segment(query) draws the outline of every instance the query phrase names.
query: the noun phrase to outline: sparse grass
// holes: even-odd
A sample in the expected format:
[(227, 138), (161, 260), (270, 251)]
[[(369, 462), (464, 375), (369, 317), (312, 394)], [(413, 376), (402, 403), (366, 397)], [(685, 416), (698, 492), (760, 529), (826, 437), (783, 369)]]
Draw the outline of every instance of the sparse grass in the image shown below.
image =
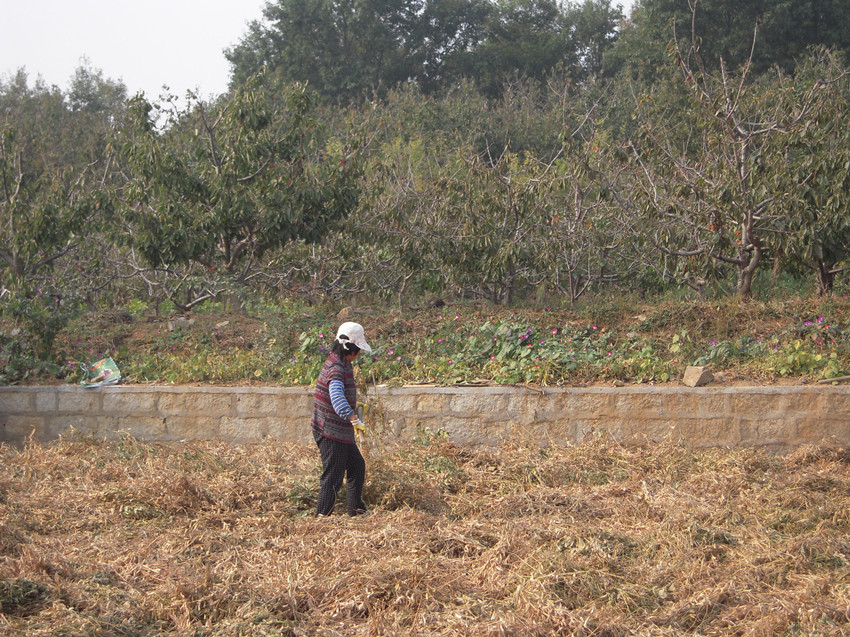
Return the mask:
[(464, 449), (426, 431), (414, 443), (367, 458), (366, 499), (376, 512), (366, 518), (312, 517), (319, 462), (315, 447), (273, 443), (243, 447), (214, 443), (148, 444), (129, 438), (108, 442), (80, 436), (0, 452), (0, 635), (205, 635), (845, 635), (850, 631), (850, 452), (840, 448), (808, 447), (782, 458), (750, 450), (694, 450), (669, 444), (625, 449), (603, 435), (566, 449), (514, 444), (484, 451)]
[[(828, 379), (850, 374), (850, 303), (843, 296), (742, 302), (737, 300), (661, 302), (653, 305), (622, 299), (563, 310), (463, 305), (388, 311), (382, 308), (361, 308), (355, 318), (364, 324), (376, 353), (357, 360), (366, 381), (395, 384), (424, 382), (448, 385), (460, 382), (525, 383), (549, 386), (599, 382), (663, 383), (680, 379), (687, 364), (706, 364), (714, 371), (763, 383)], [(336, 329), (338, 306), (313, 309), (255, 304), (242, 314), (213, 308), (194, 314), (192, 326), (169, 329), (169, 321), (137, 312), (88, 314), (72, 323), (54, 339), (55, 358), (49, 363), (25, 357), (12, 325), (0, 325), (0, 382), (79, 382), (78, 362), (93, 362), (106, 355), (114, 357), (128, 383), (170, 383), (311, 385), (326, 357)]]

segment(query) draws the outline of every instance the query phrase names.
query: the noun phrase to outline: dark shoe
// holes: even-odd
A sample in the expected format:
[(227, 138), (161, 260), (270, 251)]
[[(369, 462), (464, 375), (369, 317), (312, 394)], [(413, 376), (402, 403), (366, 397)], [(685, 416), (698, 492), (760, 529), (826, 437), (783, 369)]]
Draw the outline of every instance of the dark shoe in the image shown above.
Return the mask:
[(349, 513), (350, 516), (367, 516), (372, 514), (372, 512), (371, 511), (364, 508), (357, 508), (354, 513)]

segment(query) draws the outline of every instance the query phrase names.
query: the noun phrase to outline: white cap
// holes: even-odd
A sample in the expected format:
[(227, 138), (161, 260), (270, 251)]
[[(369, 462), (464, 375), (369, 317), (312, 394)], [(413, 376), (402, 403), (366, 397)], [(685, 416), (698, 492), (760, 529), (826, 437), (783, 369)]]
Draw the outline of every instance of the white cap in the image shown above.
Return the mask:
[(359, 348), (369, 353), (373, 351), (366, 341), (363, 327), (360, 324), (352, 322), (345, 322), (339, 326), (337, 331), (336, 340), (344, 344), (346, 340), (350, 340)]

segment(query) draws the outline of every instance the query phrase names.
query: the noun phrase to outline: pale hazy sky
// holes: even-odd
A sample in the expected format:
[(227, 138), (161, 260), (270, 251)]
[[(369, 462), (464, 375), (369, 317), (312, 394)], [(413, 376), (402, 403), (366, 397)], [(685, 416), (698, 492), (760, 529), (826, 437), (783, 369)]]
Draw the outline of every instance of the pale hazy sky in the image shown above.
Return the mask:
[[(21, 68), (26, 69), (31, 87), (39, 75), (48, 83), (66, 91), (77, 68), (87, 59), (89, 67), (102, 71), (106, 78), (124, 81), (130, 96), (143, 90), (150, 101), (160, 98), (163, 85), (167, 85), (173, 95), (183, 98), (187, 90), (197, 91), (202, 98), (216, 96), (226, 91), (230, 68), (223, 54), (223, 49), (238, 43), (247, 30), (249, 21), (261, 19), (265, 0), (4, 0), (0, 12), (0, 79), (7, 80)], [(633, 0), (613, 1), (612, 5), (622, 3), (627, 14)]]
[(197, 90), (201, 97), (215, 96), (226, 91), (230, 67), (223, 54), (224, 49), (239, 42), (251, 20), (261, 19), (264, 0), (4, 0), (0, 12), (0, 77), (6, 80), (24, 66), (31, 87), (39, 74), (48, 83), (67, 91), (76, 69), (87, 59), (91, 68), (101, 70), (106, 78), (123, 81), (131, 95), (143, 90), (151, 101), (158, 99), (165, 84), (175, 96), (183, 97), (187, 90)]

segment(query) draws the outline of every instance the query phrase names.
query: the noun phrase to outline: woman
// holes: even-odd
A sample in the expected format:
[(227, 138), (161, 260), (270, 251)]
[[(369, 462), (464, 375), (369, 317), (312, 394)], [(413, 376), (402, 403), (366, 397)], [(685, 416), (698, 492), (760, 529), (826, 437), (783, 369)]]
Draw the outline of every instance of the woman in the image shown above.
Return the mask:
[(339, 326), (331, 352), (321, 371), (316, 384), (312, 428), (314, 438), (319, 448), (323, 466), (316, 512), (317, 516), (330, 515), (334, 508), (337, 493), (345, 477), (346, 484), (346, 500), (348, 515), (355, 516), (369, 513), (361, 497), (365, 479), (365, 461), (356, 443), (355, 428), (363, 431), (365, 427), (358, 417), (356, 411), (356, 391), (352, 363), (362, 350), (371, 353), (371, 348), (366, 341), (363, 328), (359, 323), (347, 322)]

